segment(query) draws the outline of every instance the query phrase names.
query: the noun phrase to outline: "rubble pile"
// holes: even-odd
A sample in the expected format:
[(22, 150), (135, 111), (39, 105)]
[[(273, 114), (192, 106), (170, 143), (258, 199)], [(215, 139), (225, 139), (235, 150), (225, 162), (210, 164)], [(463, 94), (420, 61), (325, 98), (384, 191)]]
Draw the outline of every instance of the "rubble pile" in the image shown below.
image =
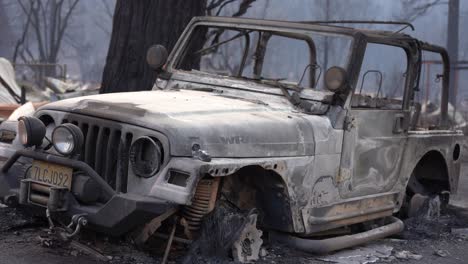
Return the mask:
[[(468, 239), (468, 218), (461, 216), (459, 208), (449, 208), (446, 213), (430, 218), (426, 214), (406, 220), (406, 228), (403, 234), (397, 237), (384, 239), (365, 245), (322, 256), (308, 254), (278, 244), (263, 244), (259, 254), (259, 260), (255, 262), (260, 264), (269, 263), (287, 263), (291, 264), (310, 263), (419, 263), (438, 263), (454, 259), (458, 253), (453, 250), (457, 248), (464, 252), (463, 247)], [(72, 258), (75, 263), (110, 263), (114, 264), (161, 263), (161, 253), (150, 249), (142, 251), (124, 239), (109, 238), (93, 233), (83, 233), (81, 237), (66, 243), (58, 243), (51, 234), (47, 233), (47, 222), (28, 214), (17, 208), (0, 207), (0, 235), (7, 244), (13, 241), (32, 248), (44, 248), (43, 255), (54, 254), (53, 258)], [(232, 249), (237, 237), (245, 231), (245, 227), (251, 224), (249, 216), (256, 216), (255, 212), (242, 212), (237, 209), (226, 205), (218, 207), (208, 215), (202, 227), (200, 235), (189, 248), (176, 246), (172, 249), (168, 263), (240, 263), (233, 258)], [(87, 259), (91, 262), (82, 262)]]
[(38, 227), (42, 226), (45, 222), (43, 220), (33, 216), (29, 213), (25, 211), (20, 208), (10, 208), (0, 203), (0, 234), (4, 232), (13, 231), (31, 227)]

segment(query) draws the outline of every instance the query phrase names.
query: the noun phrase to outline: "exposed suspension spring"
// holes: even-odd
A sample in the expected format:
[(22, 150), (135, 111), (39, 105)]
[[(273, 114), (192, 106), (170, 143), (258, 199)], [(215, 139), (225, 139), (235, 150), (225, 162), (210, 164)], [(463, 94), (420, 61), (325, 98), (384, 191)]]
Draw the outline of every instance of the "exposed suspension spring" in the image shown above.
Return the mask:
[(203, 216), (204, 216), (213, 210), (215, 206), (218, 190), (220, 180), (218, 177), (213, 179), (203, 179), (199, 181), (194, 197), (192, 199), (192, 204), (183, 208), (182, 212), (186, 227), (190, 233), (196, 232), (200, 229)]

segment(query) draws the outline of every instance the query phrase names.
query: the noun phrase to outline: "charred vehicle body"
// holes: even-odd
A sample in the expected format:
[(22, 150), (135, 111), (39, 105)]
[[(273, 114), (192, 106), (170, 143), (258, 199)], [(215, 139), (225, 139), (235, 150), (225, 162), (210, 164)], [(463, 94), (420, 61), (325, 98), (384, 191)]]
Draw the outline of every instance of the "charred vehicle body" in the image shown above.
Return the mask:
[[(381, 228), (362, 231), (361, 238), (374, 238), (402, 231), (402, 222), (391, 215), (411, 211), (412, 196), (455, 193), (459, 176), (462, 134), (450, 128), (447, 119), (449, 59), (443, 48), (425, 43), (399, 32), (367, 30), (328, 25), (323, 22), (289, 22), (213, 17), (193, 18), (169, 56), (163, 46), (152, 47), (147, 54), (148, 63), (160, 72), (152, 91), (88, 96), (55, 102), (42, 107), (31, 117), (23, 117), (18, 122), (18, 129), (12, 124), (5, 124), (2, 131), (2, 145), (11, 148), (11, 156), (4, 160), (0, 180), (2, 198), (9, 204), (17, 202), (54, 214), (72, 216), (78, 226), (84, 222), (91, 228), (115, 235), (124, 234), (158, 217), (177, 212), (189, 235), (199, 229), (204, 216), (214, 208), (218, 200), (223, 199), (241, 209), (257, 208), (260, 226), (283, 240), (310, 251), (323, 252), (351, 245), (350, 240), (312, 240), (307, 237), (371, 221), (380, 221)], [(441, 111), (436, 124), (422, 124), (424, 90), (419, 86), (425, 56), (443, 62), (437, 75), (439, 89), (431, 95), (438, 97)], [(17, 133), (16, 138), (4, 137), (9, 132)]]

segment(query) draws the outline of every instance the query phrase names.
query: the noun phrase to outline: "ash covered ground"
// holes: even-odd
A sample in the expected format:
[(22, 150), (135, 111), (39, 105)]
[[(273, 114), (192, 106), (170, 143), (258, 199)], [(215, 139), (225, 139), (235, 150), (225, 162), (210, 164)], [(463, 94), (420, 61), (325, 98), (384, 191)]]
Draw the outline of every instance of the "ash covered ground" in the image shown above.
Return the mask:
[[(262, 264), (287, 263), (295, 264), (308, 263), (344, 263), (348, 264), (371, 263), (427, 263), (431, 264), (442, 263), (452, 264), (459, 263), (468, 263), (468, 166), (463, 164), (459, 185), (458, 195), (452, 197), (452, 203), (443, 215), (428, 218), (424, 216), (405, 220), (405, 231), (397, 236), (386, 238), (361, 247), (344, 250), (330, 255), (320, 256), (309, 254), (276, 244), (271, 244), (264, 238), (264, 255), (258, 263)], [(49, 234), (47, 221), (41, 218), (34, 217), (20, 209), (4, 207), (0, 203), (0, 264), (60, 264), (64, 263), (73, 264), (107, 263), (114, 264), (139, 264), (160, 263), (164, 252), (165, 240), (155, 241), (152, 248), (140, 249), (125, 239), (118, 239), (106, 237), (92, 232), (82, 232), (78, 244), (60, 241), (55, 235)], [(182, 263), (189, 252), (189, 248), (184, 244), (175, 243), (172, 248), (168, 263)], [(235, 263), (231, 258), (193, 258), (191, 263)], [(86, 250), (83, 251), (83, 244)]]
[[(468, 259), (468, 210), (451, 206), (446, 214), (436, 219), (415, 218), (407, 220), (405, 231), (397, 236), (377, 241), (364, 246), (338, 252), (334, 254), (323, 256), (313, 255), (294, 250), (285, 246), (266, 243), (263, 257), (257, 263), (377, 263), (466, 263)], [(98, 263), (133, 264), (160, 263), (164, 248), (163, 242), (151, 249), (140, 250), (123, 239), (108, 238), (91, 233), (84, 233), (79, 240), (80, 244), (95, 251), (83, 251), (74, 244), (57, 239), (55, 235), (49, 233), (47, 224), (44, 220), (31, 216), (19, 209), (4, 207), (0, 209), (0, 263), (35, 263), (40, 264), (71, 263)], [(181, 263), (188, 251), (187, 246), (175, 243), (170, 255), (169, 263)], [(193, 263), (236, 263), (228, 258), (206, 259), (199, 258)]]

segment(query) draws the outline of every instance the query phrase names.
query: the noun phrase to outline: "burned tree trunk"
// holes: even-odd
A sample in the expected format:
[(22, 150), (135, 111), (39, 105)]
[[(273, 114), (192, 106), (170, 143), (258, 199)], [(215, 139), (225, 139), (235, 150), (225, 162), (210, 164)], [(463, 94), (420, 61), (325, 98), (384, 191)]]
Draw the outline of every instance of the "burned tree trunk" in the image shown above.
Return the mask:
[(456, 106), (457, 98), (456, 100), (457, 92), (457, 83), (455, 71), (453, 66), (457, 66), (456, 62), (458, 61), (459, 37), (459, 30), (460, 8), (460, 0), (450, 0), (448, 3), (448, 12), (447, 35), (447, 50), (449, 54), (450, 58), (451, 66), (450, 76), (449, 101), (453, 106)]
[(147, 49), (152, 45), (157, 44), (162, 44), (170, 51), (187, 24), (195, 16), (205, 15), (206, 6), (206, 0), (146, 0), (132, 1), (118, 0), (116, 6), (113, 21), (113, 29), (105, 67), (103, 73), (101, 93), (105, 93), (129, 91), (150, 90), (156, 77), (155, 72), (147, 66), (145, 58)]

